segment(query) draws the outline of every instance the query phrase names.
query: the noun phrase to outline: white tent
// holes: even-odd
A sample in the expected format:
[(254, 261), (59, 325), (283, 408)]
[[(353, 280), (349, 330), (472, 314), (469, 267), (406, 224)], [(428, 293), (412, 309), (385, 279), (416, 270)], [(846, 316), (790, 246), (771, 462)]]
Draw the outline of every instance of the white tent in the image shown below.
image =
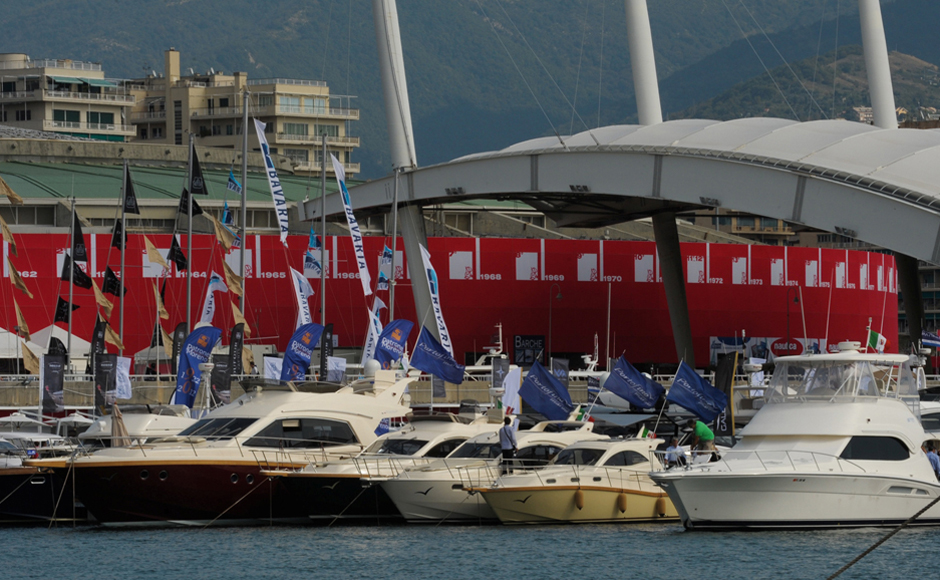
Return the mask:
[[(37, 357), (46, 353), (49, 343), (49, 339), (53, 336), (59, 339), (68, 347), (68, 334), (66, 329), (52, 325), (31, 334), (31, 340), (26, 344)], [(0, 327), (0, 359), (13, 359), (22, 358), (22, 338), (18, 338), (15, 333)], [(81, 362), (87, 359), (90, 348), (90, 342), (73, 334), (71, 342), (71, 358), (76, 367), (82, 367)]]

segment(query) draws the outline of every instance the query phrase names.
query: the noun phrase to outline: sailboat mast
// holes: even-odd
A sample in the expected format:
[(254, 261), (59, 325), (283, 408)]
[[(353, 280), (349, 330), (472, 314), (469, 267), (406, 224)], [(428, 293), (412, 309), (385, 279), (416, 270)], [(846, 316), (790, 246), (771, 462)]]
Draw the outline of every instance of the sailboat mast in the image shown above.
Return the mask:
[[(240, 274), (244, 280), (246, 276), (245, 248), (247, 243), (246, 235), (247, 213), (247, 172), (248, 162), (247, 158), (248, 154), (248, 118), (249, 92), (246, 85), (243, 94), (243, 105), (242, 144), (243, 149), (242, 153), (241, 190), (241, 226), (240, 230), (241, 234), (240, 253)], [(240, 299), (240, 305), (243, 315), (245, 311), (247, 285), (243, 283), (242, 293)]]
[(389, 320), (395, 320), (395, 297), (396, 275), (396, 253), (398, 225), (398, 192), (400, 171), (396, 167), (394, 184), (392, 214), (393, 218), (392, 229), (392, 248), (391, 269), (389, 279), (389, 299), (390, 303), (389, 308)]
[(73, 298), (74, 290), (74, 268), (77, 266), (71, 251), (74, 247), (74, 226), (76, 217), (75, 206), (75, 198), (71, 197), (71, 217), (70, 224), (69, 247), (68, 254), (71, 266), (69, 276), (69, 307), (67, 342), (67, 358), (70, 364), (72, 349), (72, 324), (73, 316), (71, 313), (71, 306), (74, 302)]
[(187, 282), (186, 316), (187, 328), (192, 328), (191, 320), (192, 288), (192, 278), (191, 273), (193, 268), (192, 241), (192, 203), (193, 199), (192, 184), (192, 174), (194, 150), (194, 134), (190, 132), (189, 139), (189, 149), (186, 186), (188, 191), (188, 199), (187, 246), (187, 254), (189, 261), (186, 278)]
[(327, 151), (327, 137), (325, 133), (322, 136), (321, 185), (321, 236), (320, 266), (321, 271), (320, 278), (321, 309), (320, 324), (326, 326), (326, 315), (325, 306), (326, 302), (325, 289), (326, 270), (327, 266), (325, 255), (326, 235), (326, 173)]
[[(125, 317), (124, 312), (125, 303), (124, 296), (124, 283), (126, 245), (122, 238), (121, 243), (120, 278), (119, 279), (119, 297), (120, 303), (119, 334), (123, 343), (124, 331), (124, 321)], [(122, 181), (121, 210), (121, 235), (124, 236), (126, 231), (126, 205), (128, 182), (128, 161), (126, 157), (124, 160), (124, 177)], [(119, 356), (123, 356), (123, 348), (119, 350)]]

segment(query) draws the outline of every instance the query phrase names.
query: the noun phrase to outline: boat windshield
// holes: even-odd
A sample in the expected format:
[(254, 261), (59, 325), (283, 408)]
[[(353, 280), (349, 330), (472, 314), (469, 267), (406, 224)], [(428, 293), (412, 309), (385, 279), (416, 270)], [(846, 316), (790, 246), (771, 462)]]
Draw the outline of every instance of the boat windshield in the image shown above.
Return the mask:
[(483, 443), (476, 443), (466, 442), (455, 450), (448, 458), (495, 458), (501, 456), (501, 449), (498, 443), (491, 444)]
[(388, 438), (376, 441), (366, 449), (366, 454), (382, 454), (410, 456), (415, 454), (428, 443), (426, 440), (393, 438)]
[(575, 449), (569, 448), (560, 452), (553, 462), (556, 465), (581, 465), (586, 466), (595, 465), (605, 452), (603, 450), (584, 448), (577, 448)]
[(907, 362), (899, 363), (872, 361), (843, 360), (821, 361), (809, 358), (805, 361), (778, 362), (773, 373), (767, 398), (769, 403), (790, 402), (794, 400), (845, 398), (898, 398), (906, 400), (917, 397), (916, 381), (910, 366)]
[(216, 418), (210, 419), (206, 418), (199, 421), (179, 433), (180, 436), (196, 436), (214, 440), (224, 440), (233, 438), (258, 420), (255, 418)]

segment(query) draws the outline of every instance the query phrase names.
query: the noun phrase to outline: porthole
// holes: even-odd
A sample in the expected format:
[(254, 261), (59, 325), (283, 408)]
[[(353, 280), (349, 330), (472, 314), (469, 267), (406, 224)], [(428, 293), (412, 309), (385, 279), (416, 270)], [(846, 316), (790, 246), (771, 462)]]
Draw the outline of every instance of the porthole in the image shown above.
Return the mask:
[(253, 484), (254, 480), (254, 478), (253, 474), (248, 474), (246, 477), (246, 482), (249, 484)]
[(168, 474), (166, 470), (164, 470), (160, 472), (158, 476), (161, 481), (165, 481), (168, 477)]
[(142, 480), (146, 480), (149, 476), (149, 472), (146, 470), (142, 470), (140, 473), (140, 477)]
[(231, 482), (234, 484), (238, 482), (238, 475), (235, 473), (233, 473), (230, 477)]

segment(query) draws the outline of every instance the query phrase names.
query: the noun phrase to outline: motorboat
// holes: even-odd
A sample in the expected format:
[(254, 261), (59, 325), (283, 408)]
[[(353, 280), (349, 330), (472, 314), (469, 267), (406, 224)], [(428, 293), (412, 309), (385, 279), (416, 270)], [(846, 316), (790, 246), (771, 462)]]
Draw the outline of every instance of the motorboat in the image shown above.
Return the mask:
[(313, 463), (299, 470), (274, 470), (261, 472), (265, 476), (279, 478), (279, 482), (290, 494), (288, 501), (300, 515), (309, 517), (312, 521), (331, 524), (335, 522), (401, 520), (401, 515), (378, 483), (396, 476), (403, 470), (446, 457), (470, 438), (483, 433), (495, 433), (499, 425), (489, 421), (486, 415), (473, 418), (455, 414), (443, 414), (411, 416), (401, 430), (383, 435), (356, 457), (327, 463)]
[(490, 485), (470, 489), (479, 493), (503, 524), (666, 522), (678, 520), (678, 514), (666, 495), (649, 477), (650, 467), (659, 467), (659, 460), (652, 452), (665, 441), (657, 438), (612, 439), (578, 442), (564, 449), (548, 465), (539, 468), (516, 470), (501, 476)]
[(54, 469), (62, 477), (72, 473), (77, 496), (99, 523), (113, 525), (178, 524), (182, 525), (249, 524), (287, 520), (294, 511), (285, 501), (276, 480), (261, 476), (262, 470), (300, 468), (314, 461), (322, 462), (354, 456), (377, 439), (376, 431), (406, 415), (410, 409), (402, 403), (407, 399), (406, 386), (411, 379), (397, 380), (394, 371), (378, 371), (374, 378), (363, 379), (348, 386), (320, 383), (296, 387), (290, 382), (279, 388), (257, 386), (230, 404), (214, 410), (176, 436), (119, 447), (111, 447), (56, 460), (32, 461), (33, 465)]
[(49, 457), (70, 453), (73, 449), (64, 438), (48, 433), (26, 432), (2, 432), (0, 436), (0, 525), (67, 523), (84, 521), (86, 513), (82, 507), (73, 503), (73, 497), (53, 475), (50, 469), (29, 466), (24, 463), (31, 457)]
[[(940, 496), (940, 485), (921, 446), (929, 436), (920, 422), (916, 375), (917, 356), (861, 352), (858, 342), (842, 342), (837, 353), (777, 357), (773, 375), (764, 393), (765, 404), (740, 433), (741, 439), (733, 449), (722, 452), (719, 461), (654, 470), (651, 476), (671, 497), (686, 528), (812, 528), (894, 526), (904, 522)], [(933, 506), (913, 523), (940, 525), (940, 506)]]
[[(198, 421), (190, 416), (187, 407), (180, 405), (171, 406), (133, 406), (121, 407), (123, 423), (132, 444), (152, 442), (157, 439), (175, 436), (195, 424)], [(97, 418), (77, 437), (82, 446), (87, 448), (110, 447), (112, 438), (114, 415), (108, 414)]]
[[(501, 469), (501, 451), (497, 432), (471, 438), (446, 458), (402, 471), (398, 476), (381, 482), (381, 486), (408, 523), (496, 523), (497, 517), (479, 494), (471, 494), (465, 488), (490, 484), (499, 477)], [(517, 432), (518, 451), (512, 465), (518, 467), (544, 465), (562, 450), (577, 441), (603, 439), (608, 437), (593, 433), (594, 423), (574, 421), (544, 421), (527, 430)]]

